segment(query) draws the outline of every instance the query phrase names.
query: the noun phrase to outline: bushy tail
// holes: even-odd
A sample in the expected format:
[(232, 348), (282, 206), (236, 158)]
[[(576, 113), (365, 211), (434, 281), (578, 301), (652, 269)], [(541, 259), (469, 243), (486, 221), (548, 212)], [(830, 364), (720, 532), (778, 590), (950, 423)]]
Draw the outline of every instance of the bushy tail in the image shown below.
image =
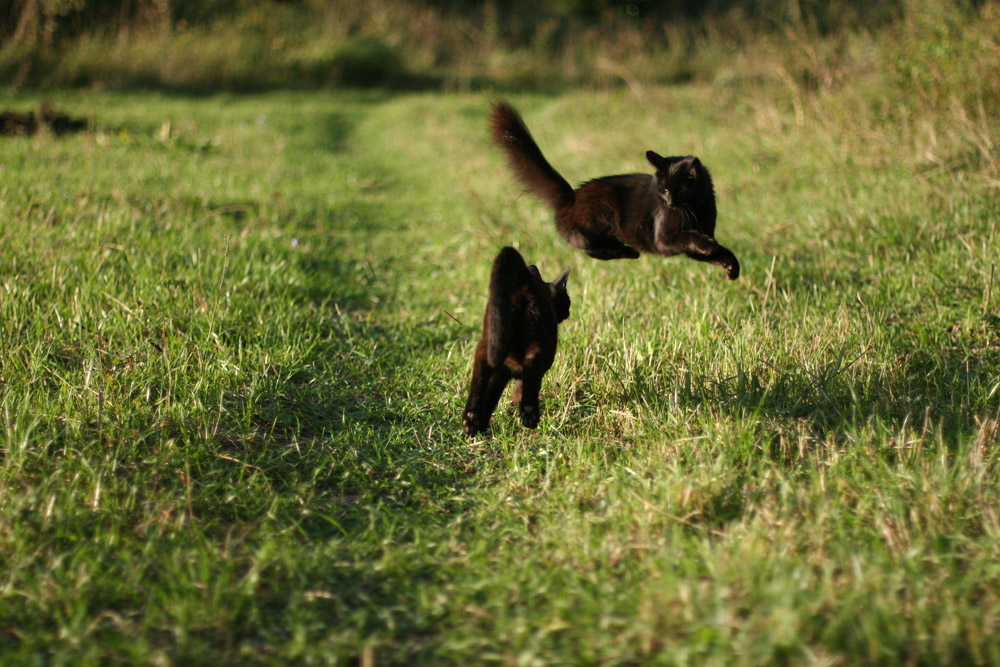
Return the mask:
[(546, 160), (517, 111), (505, 101), (494, 102), (490, 120), (493, 141), (504, 150), (514, 174), (527, 188), (556, 211), (573, 204), (575, 197), (573, 189), (565, 180)]
[(495, 258), (492, 269), (489, 288), (487, 335), (487, 362), (492, 367), (498, 367), (506, 357), (509, 351), (512, 327), (513, 307), (513, 294), (527, 281), (531, 281), (528, 269), (520, 253), (512, 247), (504, 247)]

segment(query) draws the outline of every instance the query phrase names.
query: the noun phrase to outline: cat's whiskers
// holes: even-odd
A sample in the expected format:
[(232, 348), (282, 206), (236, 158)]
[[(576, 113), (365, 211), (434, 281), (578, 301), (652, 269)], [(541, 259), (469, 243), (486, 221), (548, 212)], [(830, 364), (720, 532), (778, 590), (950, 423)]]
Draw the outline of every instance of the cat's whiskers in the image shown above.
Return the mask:
[(672, 205), (668, 203), (667, 208), (680, 214), (684, 222), (695, 226), (698, 222), (697, 215), (690, 204), (683, 204)]
[(692, 206), (688, 204), (681, 204), (680, 207), (684, 214), (687, 222), (689, 222), (692, 226), (696, 226), (698, 222), (697, 214), (695, 212)]

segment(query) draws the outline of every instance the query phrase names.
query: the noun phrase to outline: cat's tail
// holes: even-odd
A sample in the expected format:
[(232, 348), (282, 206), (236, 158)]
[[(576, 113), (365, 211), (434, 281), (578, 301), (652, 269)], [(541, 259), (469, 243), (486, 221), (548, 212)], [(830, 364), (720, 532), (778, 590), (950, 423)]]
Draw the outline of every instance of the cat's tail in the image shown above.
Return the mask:
[(556, 211), (573, 204), (575, 197), (574, 190), (566, 181), (546, 160), (517, 111), (505, 101), (498, 101), (493, 104), (490, 122), (492, 137), (495, 143), (502, 148), (515, 175), (527, 188)]
[(512, 332), (513, 304), (514, 292), (530, 278), (526, 264), (518, 251), (511, 247), (504, 247), (498, 254), (493, 263), (489, 288), (489, 298), (487, 312), (487, 362), (493, 369), (502, 364), (509, 351)]

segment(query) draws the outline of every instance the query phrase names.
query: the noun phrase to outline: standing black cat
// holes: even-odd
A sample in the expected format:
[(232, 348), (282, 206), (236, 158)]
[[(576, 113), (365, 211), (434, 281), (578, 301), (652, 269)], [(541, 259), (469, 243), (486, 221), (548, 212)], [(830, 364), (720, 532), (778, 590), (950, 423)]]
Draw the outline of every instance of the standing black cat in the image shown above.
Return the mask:
[(638, 258), (640, 251), (668, 256), (684, 254), (693, 259), (723, 266), (732, 281), (739, 276), (740, 264), (732, 252), (715, 241), (714, 234), (717, 215), (713, 185), (709, 173), (696, 156), (664, 157), (648, 150), (645, 157), (656, 169), (656, 174), (629, 174), (603, 177), (587, 182), (575, 191), (545, 159), (517, 111), (504, 101), (493, 104), (491, 123), (493, 139), (505, 152), (511, 167), (518, 179), (554, 210), (557, 229), (569, 243), (597, 259)]
[(518, 251), (511, 247), (504, 247), (494, 260), (490, 281), (488, 302), (483, 325), (483, 335), (476, 350), (469, 396), (463, 415), (463, 431), (471, 436), (487, 427), (504, 389), (512, 377), (518, 379), (511, 402), (519, 404), (520, 420), (525, 427), (536, 428), (540, 418), (539, 393), (543, 376), (553, 363), (558, 341), (558, 323), (569, 317), (570, 299), (566, 290), (568, 270), (552, 283), (544, 282), (535, 266), (527, 266)]

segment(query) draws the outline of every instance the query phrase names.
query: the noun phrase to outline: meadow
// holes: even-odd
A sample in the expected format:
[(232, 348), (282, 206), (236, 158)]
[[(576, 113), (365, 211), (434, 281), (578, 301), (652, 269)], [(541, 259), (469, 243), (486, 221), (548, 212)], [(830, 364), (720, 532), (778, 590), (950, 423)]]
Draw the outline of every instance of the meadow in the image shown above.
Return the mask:
[[(0, 89), (0, 107), (26, 109), (46, 101), (94, 120), (85, 134), (0, 138), (0, 664), (147, 664), (997, 664), (1000, 660), (1000, 248), (1000, 132), (963, 45), (941, 38), (911, 67), (863, 69), (823, 86), (747, 74), (675, 84), (646, 80), (538, 91), (331, 88), (210, 93), (173, 90)], [(516, 186), (485, 132), (489, 102), (502, 93), (518, 106), (550, 161), (573, 184), (603, 174), (646, 170), (644, 151), (698, 154), (713, 173), (719, 205), (718, 239), (741, 258), (742, 277), (682, 258), (596, 262), (562, 242), (545, 207)], [(572, 314), (560, 329), (560, 352), (542, 387), (542, 424), (527, 431), (503, 403), (488, 434), (465, 438), (460, 423), (493, 258), (502, 245), (513, 245), (549, 279), (568, 267)]]

